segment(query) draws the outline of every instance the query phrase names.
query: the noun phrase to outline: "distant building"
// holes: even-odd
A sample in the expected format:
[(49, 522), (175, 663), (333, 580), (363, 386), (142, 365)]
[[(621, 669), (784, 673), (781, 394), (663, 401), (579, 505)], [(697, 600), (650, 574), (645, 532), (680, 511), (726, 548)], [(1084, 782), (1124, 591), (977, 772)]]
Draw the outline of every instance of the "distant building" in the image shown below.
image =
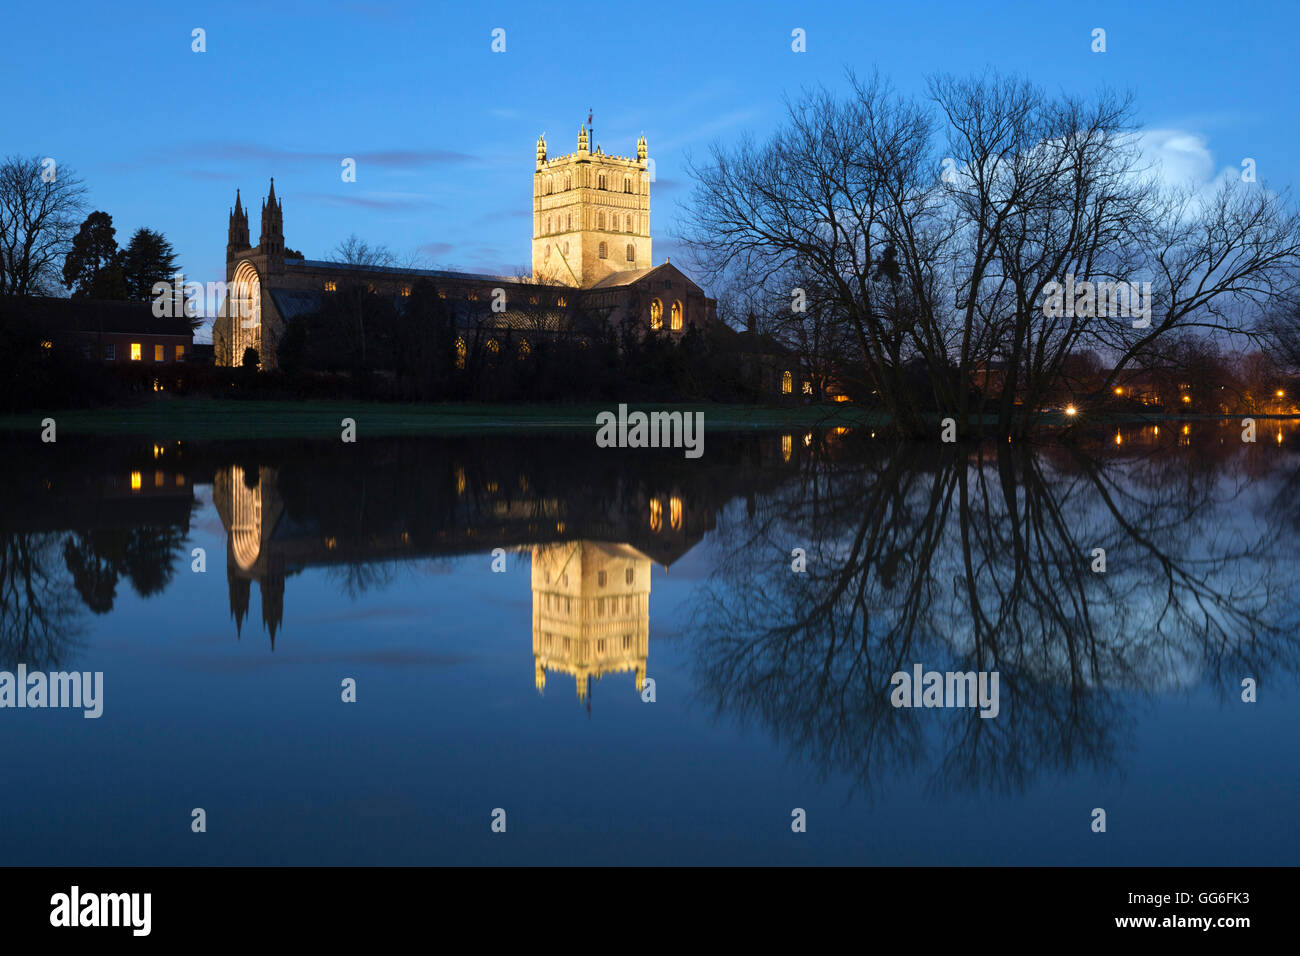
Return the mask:
[(135, 364), (144, 365), (170, 364), (189, 361), (193, 347), (193, 331), (187, 318), (154, 317), (151, 302), (31, 297), (6, 303), (6, 314), (14, 315), (28, 322), (37, 333), (43, 336), (42, 346), (88, 360), (123, 365)]
[[(544, 137), (537, 142), (533, 190), (532, 276), (513, 277), (431, 270), (385, 268), (286, 257), (283, 204), (272, 185), (262, 206), (259, 244), (251, 245), (248, 216), (238, 192), (228, 218), (227, 281), (231, 294), (212, 330), (216, 365), (239, 366), (251, 348), (263, 370), (277, 366), (276, 349), (288, 321), (310, 321), (328, 296), (350, 283), (361, 283), (400, 302), (421, 278), (433, 282), (460, 326), (523, 330), (544, 334), (552, 318), (559, 324), (579, 305), (586, 317), (621, 328), (629, 325), (649, 334), (683, 335), (692, 325), (703, 332), (716, 322), (716, 302), (670, 262), (653, 265), (650, 226), (650, 161), (644, 136), (637, 142), (636, 159), (606, 155), (598, 145), (592, 150), (590, 129), (582, 127), (575, 153), (550, 158)], [(538, 310), (554, 313), (539, 322)]]

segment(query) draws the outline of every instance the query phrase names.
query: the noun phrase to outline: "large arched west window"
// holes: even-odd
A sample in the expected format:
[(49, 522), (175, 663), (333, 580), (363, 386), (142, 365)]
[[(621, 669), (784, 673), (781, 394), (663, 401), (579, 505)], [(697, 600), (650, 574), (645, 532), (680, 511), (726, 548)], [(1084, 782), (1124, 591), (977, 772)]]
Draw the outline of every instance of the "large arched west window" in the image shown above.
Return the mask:
[(261, 298), (260, 277), (252, 263), (244, 259), (236, 268), (232, 278), (232, 288), (228, 292), (230, 308), (230, 329), (231, 351), (228, 364), (237, 367), (242, 364), (245, 353), (250, 348), (256, 350), (260, 358), (262, 351), (262, 326), (260, 312)]
[(671, 330), (681, 330), (683, 327), (683, 308), (680, 300), (675, 300), (672, 305), (671, 310)]
[(791, 371), (784, 371), (782, 377), (782, 394), (788, 395), (793, 393), (793, 377)]

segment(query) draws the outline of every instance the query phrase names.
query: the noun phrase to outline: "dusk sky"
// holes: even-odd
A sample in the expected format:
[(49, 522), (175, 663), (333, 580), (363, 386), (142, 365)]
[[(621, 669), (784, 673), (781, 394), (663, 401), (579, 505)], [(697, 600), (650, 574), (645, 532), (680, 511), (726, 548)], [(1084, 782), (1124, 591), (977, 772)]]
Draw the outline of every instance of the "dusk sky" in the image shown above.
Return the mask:
[[(1262, 183), (1274, 189), (1294, 186), (1300, 109), (1294, 41), (1300, 21), (1295, 3), (972, 4), (941, 10), (930, 4), (624, 4), (562, 7), (552, 4), (265, 3), (14, 6), (7, 13), (0, 51), (12, 96), (0, 111), (0, 152), (51, 157), (86, 180), (89, 207), (111, 213), (120, 244), (140, 225), (162, 230), (174, 244), (187, 278), (223, 280), (227, 213), (238, 185), (249, 206), (253, 242), (259, 229), (258, 206), (272, 175), (284, 204), (286, 245), (321, 259), (351, 233), (434, 267), (511, 275), (528, 268), (534, 143), (545, 131), (552, 155), (571, 152), (589, 108), (594, 111), (595, 138), (608, 154), (631, 155), (642, 132), (658, 170), (651, 194), (655, 263), (675, 252), (674, 231), (691, 186), (684, 160), (750, 131), (762, 137), (781, 120), (783, 96), (820, 83), (843, 89), (845, 71), (877, 68), (903, 92), (923, 95), (926, 75), (938, 71), (966, 74), (990, 67), (1022, 75), (1051, 91), (1087, 93), (1104, 86), (1134, 91), (1149, 146), (1171, 175), (1206, 182), (1252, 157)], [(344, 157), (357, 159), (357, 182), (345, 184), (340, 175)], [(791, 52), (791, 30), (806, 30), (807, 53)], [(1091, 52), (1092, 30), (1106, 29), (1106, 53)], [(191, 52), (193, 28), (206, 30), (206, 53)], [(492, 30), (506, 30), (506, 53), (492, 53)]]

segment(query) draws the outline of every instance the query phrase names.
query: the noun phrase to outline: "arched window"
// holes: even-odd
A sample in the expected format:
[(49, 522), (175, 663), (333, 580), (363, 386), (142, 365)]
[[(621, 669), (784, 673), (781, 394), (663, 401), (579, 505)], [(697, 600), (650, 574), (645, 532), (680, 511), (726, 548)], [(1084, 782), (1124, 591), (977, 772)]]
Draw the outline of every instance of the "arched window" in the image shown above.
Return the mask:
[(572, 214), (566, 214), (566, 231), (572, 231)]
[(634, 578), (634, 569), (630, 567), (625, 570), (625, 582), (629, 585), (633, 584)]
[(569, 190), (572, 189), (572, 173), (565, 173), (565, 190)]
[(552, 232), (552, 219), (548, 216), (546, 220), (546, 233), (549, 234)]
[(630, 218), (630, 232), (636, 233), (639, 228), (639, 217), (634, 214)]
[(661, 301), (657, 298), (652, 300), (650, 307), (650, 328), (655, 331), (663, 328), (663, 306)]
[(635, 262), (635, 245), (629, 242), (626, 247), (626, 257), (629, 262)]
[(650, 528), (652, 532), (659, 532), (662, 527), (662, 503), (658, 498), (650, 500)]
[(675, 300), (672, 305), (671, 310), (671, 326), (672, 330), (681, 330), (683, 326), (683, 308), (680, 300)]
[(456, 362), (457, 369), (464, 369), (466, 364), (467, 350), (466, 340), (462, 337), (458, 337), (455, 342)]
[(563, 244), (563, 254), (567, 256), (569, 252), (569, 244), (567, 240)]
[(494, 356), (500, 352), (500, 344), (498, 340), (494, 338), (490, 338), (487, 342), (487, 349)]
[(782, 394), (793, 394), (793, 379), (791, 371), (784, 371), (782, 375)]
[(531, 351), (529, 343), (526, 339), (521, 339), (519, 343), (518, 352), (518, 360), (521, 362), (527, 359)]
[(682, 519), (683, 503), (681, 498), (675, 496), (670, 499), (670, 525), (673, 530), (680, 530), (682, 523)]
[(597, 188), (602, 189), (602, 190), (606, 189), (606, 176), (603, 172), (598, 174), (598, 179)]
[(598, 248), (598, 256), (601, 260), (607, 258), (607, 244), (604, 242), (600, 242)]
[(544, 259), (549, 259), (551, 248), (549, 244), (547, 244), (544, 249)]
[(545, 179), (545, 194), (551, 194), (553, 190), (553, 179), (548, 175)]
[(624, 177), (624, 192), (629, 194), (632, 193), (632, 182), (630, 177)]
[(600, 211), (597, 215), (597, 228), (601, 230), (605, 230), (606, 224), (605, 213)]

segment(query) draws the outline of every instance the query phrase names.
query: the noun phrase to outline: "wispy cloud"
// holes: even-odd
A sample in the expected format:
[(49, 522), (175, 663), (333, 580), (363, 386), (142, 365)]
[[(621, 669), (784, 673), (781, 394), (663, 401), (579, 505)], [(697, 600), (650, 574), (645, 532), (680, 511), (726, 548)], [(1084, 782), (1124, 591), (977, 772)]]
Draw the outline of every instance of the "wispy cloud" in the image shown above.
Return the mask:
[[(233, 142), (215, 142), (184, 148), (177, 153), (187, 158), (201, 158), (211, 160), (253, 160), (273, 164), (288, 165), (327, 162), (337, 165), (345, 158), (356, 159), (359, 168), (364, 164), (389, 169), (415, 169), (441, 165), (474, 163), (479, 161), (479, 157), (454, 150), (436, 149), (411, 150), (405, 149), (362, 151), (344, 149), (332, 152), (295, 150), (257, 144)], [(150, 161), (156, 163), (156, 157), (151, 157)]]
[(308, 193), (295, 193), (295, 198), (299, 197), (332, 205), (390, 211), (417, 208), (438, 208), (443, 206), (427, 194), (395, 192), (376, 192), (346, 193), (310, 192)]

